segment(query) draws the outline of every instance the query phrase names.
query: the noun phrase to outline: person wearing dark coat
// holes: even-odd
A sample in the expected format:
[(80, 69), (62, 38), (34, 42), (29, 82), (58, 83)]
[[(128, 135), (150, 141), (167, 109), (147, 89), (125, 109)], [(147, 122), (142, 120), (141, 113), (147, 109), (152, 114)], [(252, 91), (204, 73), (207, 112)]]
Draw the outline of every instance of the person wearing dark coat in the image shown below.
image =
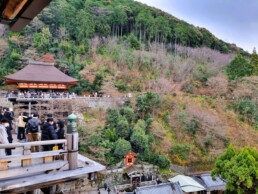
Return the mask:
[[(59, 140), (60, 139), (65, 139), (65, 137), (64, 132), (65, 134), (64, 125), (64, 121), (60, 120), (57, 122), (56, 132)], [(58, 144), (58, 149), (63, 149), (63, 144)]]
[[(41, 140), (44, 141), (50, 140), (54, 140), (58, 139), (58, 137), (53, 125), (54, 123), (53, 118), (47, 118), (47, 122), (44, 123), (41, 129)], [(44, 145), (43, 147), (43, 151), (50, 151), (52, 150), (54, 145)]]
[(12, 130), (13, 129), (12, 126), (12, 122), (14, 119), (14, 113), (12, 109), (12, 108), (8, 109), (5, 109), (4, 111), (4, 115), (3, 115), (7, 120), (8, 118), (9, 124), (9, 129)]
[[(4, 109), (4, 113), (2, 119), (4, 119), (8, 121), (9, 122), (5, 124), (6, 131), (8, 136), (8, 140), (10, 144), (11, 143), (13, 142), (12, 131), (12, 120), (14, 119), (12, 109), (10, 112), (9, 109)], [(12, 155), (12, 150), (11, 148), (7, 148), (6, 151), (6, 155)]]

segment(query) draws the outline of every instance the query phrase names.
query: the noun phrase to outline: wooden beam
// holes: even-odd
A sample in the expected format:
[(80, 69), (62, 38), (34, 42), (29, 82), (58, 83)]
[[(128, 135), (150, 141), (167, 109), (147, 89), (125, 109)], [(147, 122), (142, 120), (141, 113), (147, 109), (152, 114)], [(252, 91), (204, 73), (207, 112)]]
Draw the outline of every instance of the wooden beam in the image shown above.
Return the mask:
[[(43, 8), (47, 6), (51, 1), (52, 0), (33, 0), (31, 3), (22, 14), (22, 15), (18, 17), (17, 21), (10, 25), (10, 29), (13, 31), (19, 31), (27, 25), (35, 16), (41, 12)], [(24, 19), (25, 18), (27, 19)]]
[(28, 0), (11, 0), (13, 1), (9, 1), (5, 10), (4, 11), (3, 15), (7, 18), (12, 20), (12, 18), (13, 20), (16, 16), (21, 10), (25, 5), (26, 4)]
[(55, 150), (57, 151), (53, 151), (37, 152), (32, 153), (29, 155), (19, 155), (21, 154), (13, 155), (5, 156), (1, 158), (0, 157), (0, 162), (3, 162), (13, 160), (23, 160), (27, 159), (42, 158), (50, 156), (50, 157), (54, 156), (59, 155), (65, 151), (63, 150)]
[[(65, 161), (54, 161), (56, 162), (41, 164), (31, 166), (27, 166), (15, 168), (11, 168), (7, 170), (1, 170), (0, 173), (0, 180), (3, 179), (7, 179), (22, 176), (27, 177), (30, 175), (37, 173), (38, 174), (47, 171), (51, 170), (55, 170), (61, 168), (67, 164), (69, 162)], [(3, 182), (2, 180), (1, 182)]]
[(20, 143), (4, 144), (0, 144), (0, 149), (10, 148), (17, 147), (32, 146), (48, 145), (55, 144), (66, 144), (67, 142), (67, 140), (65, 139), (61, 139), (63, 140), (56, 140), (40, 141), (28, 142), (24, 143)]

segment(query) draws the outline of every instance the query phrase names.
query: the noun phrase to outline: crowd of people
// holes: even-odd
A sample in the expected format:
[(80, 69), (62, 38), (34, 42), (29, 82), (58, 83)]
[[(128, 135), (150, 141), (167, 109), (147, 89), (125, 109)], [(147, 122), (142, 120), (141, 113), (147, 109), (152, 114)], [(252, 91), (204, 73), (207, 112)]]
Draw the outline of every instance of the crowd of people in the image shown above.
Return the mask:
[[(13, 123), (16, 123), (17, 127), (17, 141), (22, 142), (45, 141), (50, 140), (65, 139), (65, 124), (63, 120), (59, 120), (55, 121), (52, 114), (47, 114), (45, 120), (41, 121), (37, 113), (33, 113), (32, 115), (28, 115), (27, 113), (21, 112), (16, 120), (14, 117), (14, 114), (11, 108), (3, 108), (0, 115), (0, 144), (11, 144), (13, 141), (12, 133), (13, 127)], [(63, 144), (57, 145), (42, 145), (42, 151), (49, 151), (54, 149), (52, 148), (56, 146), (60, 149), (63, 149)], [(0, 149), (0, 155), (12, 155), (12, 149), (9, 148), (4, 151)], [(41, 150), (39, 146), (34, 146), (31, 148), (31, 152), (37, 152)]]
[(63, 91), (53, 90), (41, 91), (43, 90), (26, 90), (22, 91), (12, 91), (8, 92), (6, 97), (9, 98), (73, 98), (77, 96), (74, 92)]

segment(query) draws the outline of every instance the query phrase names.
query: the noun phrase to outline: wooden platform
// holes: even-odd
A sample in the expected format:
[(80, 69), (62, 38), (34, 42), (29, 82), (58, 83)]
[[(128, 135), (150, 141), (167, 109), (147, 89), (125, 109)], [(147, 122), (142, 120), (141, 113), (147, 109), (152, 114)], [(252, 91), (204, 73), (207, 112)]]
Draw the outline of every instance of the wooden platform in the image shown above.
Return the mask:
[[(67, 150), (62, 150), (41, 152), (29, 153), (25, 154), (26, 150), (24, 149), (32, 144), (37, 145), (51, 143), (47, 141), (43, 142), (18, 143), (16, 139), (12, 145), (8, 144), (4, 145), (7, 147), (14, 146), (17, 148), (13, 150), (13, 155), (0, 158), (0, 193), (19, 193), (29, 191), (40, 188), (78, 179), (79, 178), (84, 178), (89, 176), (89, 174), (94, 177), (96, 172), (104, 171), (106, 167), (90, 159), (79, 154), (78, 153), (77, 162), (78, 167), (73, 170), (69, 170), (69, 160), (66, 159)], [(55, 156), (59, 156), (63, 154), (62, 159), (56, 160)], [(53, 140), (57, 143), (60, 141), (66, 142), (66, 140)], [(0, 144), (0, 149), (4, 146)], [(8, 163), (9, 160), (12, 163)]]

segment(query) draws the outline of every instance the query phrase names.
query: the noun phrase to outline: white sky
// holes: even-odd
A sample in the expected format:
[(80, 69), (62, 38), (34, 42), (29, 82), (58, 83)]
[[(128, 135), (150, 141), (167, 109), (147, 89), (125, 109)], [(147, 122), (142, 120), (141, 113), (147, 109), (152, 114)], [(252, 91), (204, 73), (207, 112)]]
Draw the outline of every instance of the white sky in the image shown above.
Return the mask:
[(234, 43), (245, 50), (252, 52), (253, 48), (258, 46), (258, 0), (136, 0), (138, 1), (157, 8), (169, 13), (177, 18), (185, 21), (196, 26), (203, 27), (207, 29), (217, 37), (222, 40), (230, 43)]

